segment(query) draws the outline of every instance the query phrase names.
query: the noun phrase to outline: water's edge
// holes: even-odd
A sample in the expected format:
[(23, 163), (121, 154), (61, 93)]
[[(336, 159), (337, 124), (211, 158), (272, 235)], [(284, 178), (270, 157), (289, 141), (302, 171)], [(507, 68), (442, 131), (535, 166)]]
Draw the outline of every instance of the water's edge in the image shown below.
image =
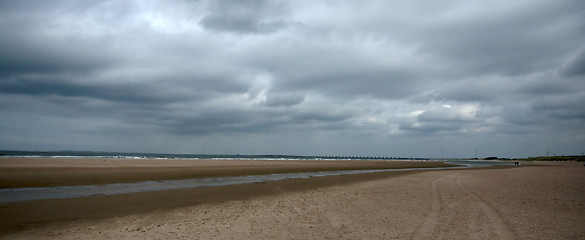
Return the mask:
[(201, 178), (194, 179), (180, 180), (150, 181), (131, 183), (121, 183), (101, 185), (67, 186), (36, 188), (0, 189), (0, 203), (4, 203), (46, 199), (59, 199), (66, 198), (85, 197), (97, 195), (109, 195), (150, 191), (158, 191), (176, 189), (221, 186), (238, 184), (268, 182), (289, 179), (297, 179), (339, 175), (381, 172), (406, 171), (419, 170), (433, 170), (456, 169), (475, 167), (482, 167), (496, 165), (509, 164), (501, 162), (450, 161), (447, 163), (455, 165), (451, 167), (423, 168), (387, 169), (365, 170), (325, 171), (320, 172), (286, 173), (229, 177)]

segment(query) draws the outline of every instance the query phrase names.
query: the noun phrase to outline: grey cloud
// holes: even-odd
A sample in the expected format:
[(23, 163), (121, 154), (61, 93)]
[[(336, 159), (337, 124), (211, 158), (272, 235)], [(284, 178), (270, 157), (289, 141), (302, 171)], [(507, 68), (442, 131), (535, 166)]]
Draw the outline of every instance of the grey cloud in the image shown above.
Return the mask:
[(434, 134), (444, 132), (455, 132), (460, 130), (461, 129), (461, 125), (456, 123), (450, 122), (426, 122), (428, 123), (416, 124), (401, 124), (399, 128), (402, 130), (412, 132), (424, 133), (429, 134)]
[(287, 27), (289, 24), (287, 20), (281, 19), (282, 15), (285, 11), (285, 3), (277, 1), (253, 0), (238, 1), (228, 0), (222, 0), (218, 1), (210, 1), (210, 12), (200, 22), (205, 28), (216, 31), (222, 31), (240, 33), (252, 33), (256, 34), (271, 33)]
[(542, 79), (537, 79), (527, 84), (518, 87), (518, 89), (514, 92), (517, 94), (522, 94), (530, 97), (533, 96), (538, 96), (545, 97), (543, 96), (553, 95), (572, 94), (581, 89), (574, 82), (568, 81), (566, 79), (562, 79), (553, 76), (549, 76)]
[(585, 103), (585, 93), (576, 94), (548, 97), (538, 101), (532, 104), (532, 110), (538, 113), (543, 113), (551, 117), (563, 119), (578, 119), (584, 122), (585, 118), (585, 110), (583, 110), (583, 103)]
[(310, 112), (303, 112), (296, 114), (292, 116), (292, 119), (296, 121), (307, 122), (338, 122), (346, 120), (351, 116), (351, 113), (345, 112), (346, 113), (341, 113), (331, 112), (327, 110), (323, 110), (322, 112), (308, 111)]
[(460, 87), (462, 86), (457, 86), (435, 94), (434, 95), (433, 99), (442, 100), (448, 100), (446, 101), (452, 100), (462, 102), (478, 102), (491, 100), (499, 95), (498, 93), (490, 89), (486, 89), (471, 85), (470, 88)]
[(115, 102), (129, 102), (145, 104), (152, 104), (156, 103), (160, 104), (169, 103), (185, 100), (202, 100), (213, 96), (220, 93), (238, 92), (242, 93), (246, 91), (247, 86), (238, 84), (237, 82), (223, 82), (223, 84), (215, 82), (215, 79), (207, 80), (189, 79), (183, 80), (182, 86), (168, 86), (166, 82), (148, 80), (136, 82), (117, 82), (112, 83), (108, 81), (99, 82), (95, 81), (75, 81), (70, 79), (71, 77), (63, 78), (56, 76), (42, 76), (38, 77), (30, 77), (12, 78), (4, 80), (0, 80), (0, 93), (13, 94), (22, 94), (34, 96), (41, 96), (54, 95), (66, 97), (83, 97)]
[(253, 19), (248, 16), (230, 16), (214, 15), (205, 17), (201, 22), (205, 27), (212, 30), (223, 31), (239, 32), (244, 33), (271, 33), (279, 30), (288, 26), (287, 22), (280, 20), (276, 20), (260, 21), (256, 19)]
[(165, 128), (169, 131), (176, 134), (188, 134), (186, 135), (199, 134), (205, 135), (214, 134), (278, 134), (285, 133), (292, 130), (299, 132), (309, 132), (317, 129), (321, 130), (325, 125), (329, 129), (335, 129), (340, 130), (347, 127), (345, 121), (348, 117), (348, 114), (343, 115), (326, 111), (320, 112), (305, 112), (255, 109), (257, 110), (244, 111), (237, 109), (218, 109), (201, 107), (197, 109), (199, 113), (192, 115), (188, 114), (185, 116), (180, 112), (168, 112), (165, 116), (160, 115), (154, 119), (151, 123)]
[(326, 76), (322, 79), (314, 79), (318, 82), (321, 82), (321, 86), (318, 86), (322, 91), (335, 93), (342, 97), (361, 95), (369, 95), (381, 98), (396, 99), (406, 97), (414, 93), (419, 86), (418, 83), (421, 83), (414, 77), (414, 73), (410, 73), (401, 71), (384, 70), (378, 71), (375, 70), (371, 71), (345, 72), (341, 70), (339, 75)]
[(229, 132), (238, 133), (243, 132), (251, 127), (251, 119), (252, 115), (246, 112), (238, 111), (230, 111), (218, 112), (208, 110), (202, 113), (192, 116), (180, 117), (182, 116), (163, 116), (154, 124), (159, 124), (175, 134), (185, 134), (189, 135), (196, 134), (201, 134), (224, 133)]
[[(492, 74), (515, 75), (523, 74), (553, 67), (557, 64), (562, 53), (582, 44), (575, 39), (582, 35), (579, 29), (583, 29), (583, 21), (579, 24), (574, 24), (576, 19), (584, 20), (580, 8), (569, 2), (546, 2), (533, 3), (522, 12), (508, 11), (507, 5), (499, 5), (487, 12), (478, 12), (477, 18), (461, 19), (455, 19), (451, 21), (438, 21), (427, 28), (429, 36), (432, 40), (423, 42), (421, 53), (428, 53), (451, 65), (454, 71), (464, 75)], [(559, 31), (564, 28), (570, 29), (567, 33), (572, 37), (564, 36), (562, 40), (558, 38)], [(424, 31), (421, 37), (426, 36)], [(563, 43), (559, 45), (559, 40)]]
[(583, 50), (573, 59), (568, 63), (566, 67), (565, 67), (561, 70), (561, 74), (566, 77), (570, 77), (581, 76), (585, 75), (585, 50)]
[(472, 116), (467, 116), (458, 112), (450, 111), (435, 111), (431, 110), (425, 112), (418, 116), (418, 120), (422, 122), (445, 122), (458, 123), (473, 122), (477, 121), (474, 116), (475, 114)]
[(42, 35), (34, 32), (38, 30), (24, 29), (20, 29), (16, 25), (14, 29), (5, 30), (6, 26), (0, 26), (0, 30), (7, 36), (0, 39), (0, 76), (10, 76), (21, 73), (39, 73), (84, 72), (95, 71), (115, 64), (119, 61), (114, 56), (108, 55), (103, 52), (95, 52), (95, 46), (85, 43), (79, 46), (69, 45), (64, 41), (49, 39)]
[(265, 105), (269, 107), (288, 106), (292, 106), (297, 105), (303, 102), (305, 98), (305, 94), (283, 93), (269, 93), (266, 97)]
[(509, 79), (475, 78), (470, 79), (450, 80), (437, 80), (438, 84), (433, 86), (434, 91), (426, 94), (411, 97), (412, 101), (427, 101), (444, 101), (448, 102), (453, 101), (466, 103), (489, 102), (494, 101), (502, 95), (508, 94), (514, 91), (517, 84), (511, 83)]
[(472, 105), (455, 106), (443, 105), (443, 106), (430, 109), (419, 114), (414, 118), (409, 121), (400, 123), (399, 129), (403, 131), (412, 132), (434, 134), (439, 133), (460, 134), (466, 131), (480, 131), (479, 127), (488, 127), (490, 126), (483, 121), (488, 118), (493, 117), (494, 113), (487, 110), (482, 110), (482, 106)]
[(109, 85), (100, 85), (92, 83), (87, 84), (53, 79), (45, 80), (23, 79), (16, 79), (18, 80), (0, 81), (0, 92), (12, 94), (22, 94), (39, 96), (54, 95), (69, 97), (87, 97), (110, 101), (149, 103), (164, 101), (178, 101), (172, 96), (157, 94), (157, 90), (150, 85), (131, 84), (125, 83)]
[[(275, 73), (276, 79), (274, 84), (276, 89), (291, 89), (299, 91), (311, 91), (316, 90), (331, 97), (340, 98), (353, 98), (361, 96), (371, 96), (384, 99), (396, 99), (408, 96), (416, 92), (424, 81), (418, 77), (416, 72), (412, 70), (396, 69), (389, 68), (387, 69), (356, 65), (351, 64), (351, 55), (340, 55), (341, 60), (328, 59), (312, 60), (297, 59), (300, 62), (305, 62), (299, 66), (294, 67), (292, 71), (288, 70)], [(312, 71), (313, 66), (321, 66), (322, 69)], [(322, 64), (317, 62), (322, 60)]]

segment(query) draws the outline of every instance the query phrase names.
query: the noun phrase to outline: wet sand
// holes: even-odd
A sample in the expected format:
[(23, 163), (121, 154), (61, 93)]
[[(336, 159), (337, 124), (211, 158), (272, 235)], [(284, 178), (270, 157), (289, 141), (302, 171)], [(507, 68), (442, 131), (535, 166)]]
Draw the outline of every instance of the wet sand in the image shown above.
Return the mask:
[(434, 239), (438, 238), (473, 239), (585, 239), (585, 168), (582, 163), (573, 162), (524, 164), (520, 167), (503, 168), (377, 173), (290, 180), (275, 182), (180, 190), (56, 200), (33, 201), (0, 205), (3, 239), (85, 239), (89, 238), (114, 239), (309, 239)]
[(86, 158), (0, 158), (0, 188), (46, 187), (57, 186), (86, 185), (137, 182), (155, 180), (174, 180), (213, 177), (256, 175), (276, 173), (285, 173), (344, 170), (417, 168), (451, 166), (440, 162), (410, 161), (294, 161), (272, 160), (176, 160), (100, 158), (96, 159)]

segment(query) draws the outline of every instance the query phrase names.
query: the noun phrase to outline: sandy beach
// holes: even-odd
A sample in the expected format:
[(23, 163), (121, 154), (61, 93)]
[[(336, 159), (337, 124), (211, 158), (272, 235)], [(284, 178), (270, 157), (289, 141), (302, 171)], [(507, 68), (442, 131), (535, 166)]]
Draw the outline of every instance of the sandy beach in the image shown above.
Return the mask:
[[(585, 169), (582, 162), (533, 162), (517, 167), (477, 169), (395, 172), (335, 176), (227, 186), (89, 197), (70, 199), (42, 200), (0, 204), (2, 239), (391, 239), (581, 239), (585, 237)], [(2, 182), (9, 186), (38, 185), (56, 186), (66, 182), (85, 183), (91, 180), (74, 181), (76, 172), (90, 173), (95, 178), (109, 170), (131, 172), (126, 177), (115, 180), (138, 180), (154, 173), (152, 169), (162, 169), (164, 179), (183, 178), (186, 174), (178, 169), (189, 169), (196, 172), (197, 166), (185, 166), (183, 162), (144, 163), (152, 167), (133, 166), (126, 160), (116, 160), (106, 167), (94, 161), (73, 166), (65, 162), (48, 166), (44, 162), (11, 163), (7, 160), (2, 163)], [(275, 161), (274, 166), (266, 163), (253, 167), (255, 163), (244, 163), (237, 169), (243, 169), (249, 164), (246, 171), (274, 171), (280, 167), (285, 171), (300, 171), (306, 169), (372, 167), (378, 163), (362, 163), (370, 166), (349, 166), (356, 163), (309, 163), (309, 167), (301, 164)], [(26, 168), (50, 176), (53, 171), (65, 171), (64, 178), (55, 177), (49, 183), (39, 180), (23, 181)], [(219, 171), (213, 174), (227, 175), (242, 174), (221, 167), (228, 163), (215, 162), (200, 172)], [(22, 173), (20, 178), (15, 174), (5, 177), (9, 170)]]

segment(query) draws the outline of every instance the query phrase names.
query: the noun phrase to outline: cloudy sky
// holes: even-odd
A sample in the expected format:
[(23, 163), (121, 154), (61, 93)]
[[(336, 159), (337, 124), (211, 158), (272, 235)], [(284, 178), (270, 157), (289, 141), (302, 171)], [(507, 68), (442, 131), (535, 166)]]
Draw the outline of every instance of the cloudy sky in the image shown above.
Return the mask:
[(170, 1), (30, 1), (0, 0), (0, 150), (79, 150), (176, 153), (342, 155), (417, 157), (513, 157), (582, 154), (585, 150), (585, 0), (402, 1), (398, 0), (330, 1), (230, 0)]

